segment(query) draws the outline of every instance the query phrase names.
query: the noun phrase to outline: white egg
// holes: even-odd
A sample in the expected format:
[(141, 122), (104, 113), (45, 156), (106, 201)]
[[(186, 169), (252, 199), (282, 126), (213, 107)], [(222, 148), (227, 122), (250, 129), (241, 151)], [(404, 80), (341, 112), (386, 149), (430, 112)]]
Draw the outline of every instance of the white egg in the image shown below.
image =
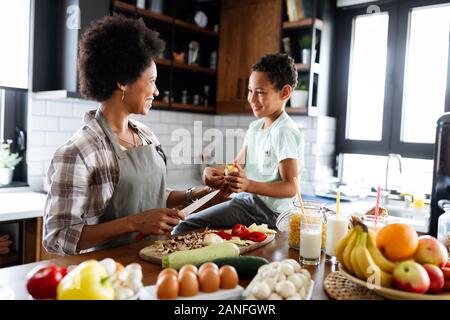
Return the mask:
[(307, 294), (306, 288), (304, 287), (303, 287), (299, 290), (298, 295), (303, 299), (305, 299)]
[(262, 282), (255, 285), (252, 290), (252, 294), (258, 299), (266, 299), (270, 296), (272, 292), (270, 288), (267, 284)]
[(275, 288), (277, 283), (277, 279), (273, 278), (268, 278), (262, 281), (267, 284), (273, 292), (274, 290), (275, 292)]
[(288, 298), (296, 294), (296, 289), (293, 283), (292, 283), (288, 281), (281, 281), (277, 283), (276, 287), (276, 291), (278, 294), (284, 298)]
[(294, 267), (289, 263), (280, 263), (278, 267), (278, 272), (283, 274), (287, 276), (294, 274)]
[(281, 262), (286, 263), (288, 263), (292, 265), (294, 268), (295, 273), (300, 272), (301, 268), (301, 266), (299, 262), (294, 259), (285, 259)]
[(277, 270), (279, 265), (280, 265), (280, 262), (277, 261), (269, 263), (269, 266), (274, 269)]
[(262, 278), (264, 279), (269, 278), (276, 278), (278, 277), (278, 273), (276, 269), (267, 269), (269, 270), (265, 270), (262, 274)]
[(262, 275), (264, 272), (272, 268), (271, 267), (269, 264), (265, 264), (267, 265), (261, 265), (263, 266), (259, 267), (258, 272), (258, 274)]
[(272, 293), (268, 298), (268, 300), (283, 300), (283, 298), (279, 295), (276, 293)]
[(305, 283), (303, 278), (296, 274), (293, 274), (286, 279), (291, 282), (295, 285), (297, 291), (301, 289), (304, 285)]
[(133, 296), (135, 293), (134, 291), (129, 288), (120, 286), (115, 291), (115, 299), (118, 300), (126, 300)]
[(140, 281), (142, 280), (143, 276), (142, 272), (143, 271), (135, 269), (137, 270), (132, 270), (128, 271), (128, 275), (127, 279), (136, 279)]
[(306, 287), (308, 287), (310, 283), (311, 279), (310, 281), (310, 278), (309, 278), (302, 273), (296, 273), (297, 276), (303, 280), (305, 288)]
[(307, 278), (308, 276), (308, 279), (311, 279), (311, 276), (308, 270), (304, 269), (302, 269), (301, 268), (300, 273), (304, 274)]
[(138, 270), (142, 271), (142, 268), (140, 264), (136, 263), (130, 263), (132, 264), (128, 264), (125, 268), (125, 270), (129, 271), (134, 270)]
[(102, 264), (106, 271), (108, 275), (113, 275), (116, 271), (116, 263), (113, 259), (109, 258), (106, 258), (100, 261), (101, 265)]

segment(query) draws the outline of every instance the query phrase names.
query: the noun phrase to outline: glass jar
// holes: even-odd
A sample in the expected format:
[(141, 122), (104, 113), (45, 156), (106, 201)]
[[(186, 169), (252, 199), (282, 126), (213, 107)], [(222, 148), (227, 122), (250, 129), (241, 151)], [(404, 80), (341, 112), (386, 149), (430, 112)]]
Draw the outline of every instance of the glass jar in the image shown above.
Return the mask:
[[(300, 232), (301, 210), (297, 202), (293, 202), (293, 208), (283, 213), (278, 217), (276, 225), (278, 230), (285, 232), (289, 232), (289, 236), (288, 241), (289, 247), (294, 249), (299, 250), (300, 244)], [(308, 220), (315, 221), (319, 220), (322, 224), (322, 248), (325, 249), (325, 243), (324, 236), (326, 236), (326, 225), (324, 222), (324, 203), (315, 201), (305, 201), (304, 204), (305, 213)]]
[(439, 216), (438, 223), (438, 240), (443, 243), (449, 252), (450, 254), (450, 205), (445, 205), (444, 208), (444, 212), (443, 214)]

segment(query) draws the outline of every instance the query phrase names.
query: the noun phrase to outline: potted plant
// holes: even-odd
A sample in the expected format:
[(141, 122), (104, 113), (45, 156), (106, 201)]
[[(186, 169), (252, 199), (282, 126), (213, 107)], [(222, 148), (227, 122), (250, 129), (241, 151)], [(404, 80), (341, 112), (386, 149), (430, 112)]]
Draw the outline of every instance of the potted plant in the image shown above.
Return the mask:
[(299, 41), (299, 45), (301, 50), (302, 56), (301, 55), (302, 59), (301, 60), (303, 64), (310, 64), (311, 60), (311, 50), (312, 40), (310, 35), (304, 35)]
[(301, 80), (299, 80), (296, 87), (295, 88), (292, 93), (291, 98), (291, 107), (296, 108), (305, 107), (307, 106), (308, 94), (308, 85), (305, 81)]
[(13, 140), (7, 140), (6, 143), (1, 143), (0, 146), (0, 185), (9, 185), (12, 181), (13, 173), (15, 166), (23, 159), (16, 153), (11, 153), (10, 146)]

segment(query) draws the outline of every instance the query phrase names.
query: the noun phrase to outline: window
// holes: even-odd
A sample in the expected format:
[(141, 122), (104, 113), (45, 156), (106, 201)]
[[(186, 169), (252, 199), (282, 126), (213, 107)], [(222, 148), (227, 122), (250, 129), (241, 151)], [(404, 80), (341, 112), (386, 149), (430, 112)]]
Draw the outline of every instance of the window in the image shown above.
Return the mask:
[[(446, 111), (450, 111), (449, 62), (450, 2), (440, 0), (412, 0), (404, 1), (375, 2), (381, 12), (367, 14), (368, 4), (339, 11), (336, 77), (337, 154), (341, 154), (340, 174), (343, 181), (374, 187), (380, 185), (384, 188), (387, 155), (391, 153), (400, 154), (403, 158), (403, 178), (397, 183), (394, 176), (389, 188), (407, 186), (418, 192), (431, 193), (432, 169), (436, 122), (440, 115)], [(410, 181), (403, 180), (409, 176), (414, 178)]]
[(24, 89), (28, 88), (29, 46), (30, 14), (30, 0), (15, 0), (13, 1), (0, 1), (0, 40), (1, 44), (0, 57), (0, 87), (5, 87), (20, 88)]
[(410, 15), (410, 26), (406, 60), (406, 65), (403, 95), (403, 107), (401, 140), (407, 142), (434, 143), (436, 119), (444, 112), (449, 44), (450, 5), (444, 6), (434, 6), (422, 8), (413, 8)]
[[(387, 52), (388, 14), (382, 12), (382, 14), (358, 16), (354, 22), (350, 68), (350, 73), (347, 110), (347, 124), (348, 122), (346, 137), (353, 140), (367, 140), (380, 141), (382, 136), (382, 123), (386, 62)], [(367, 123), (371, 124), (369, 127)]]
[(338, 49), (337, 82), (338, 152), (355, 153), (385, 155), (389, 153), (398, 153), (408, 157), (432, 159), (436, 120), (445, 111), (450, 111), (449, 106), (445, 107), (448, 71), (450, 19), (450, 3), (438, 0), (432, 1), (400, 1), (383, 4), (379, 4), (380, 12), (366, 14), (367, 6), (343, 11), (342, 22), (338, 31), (340, 47)]

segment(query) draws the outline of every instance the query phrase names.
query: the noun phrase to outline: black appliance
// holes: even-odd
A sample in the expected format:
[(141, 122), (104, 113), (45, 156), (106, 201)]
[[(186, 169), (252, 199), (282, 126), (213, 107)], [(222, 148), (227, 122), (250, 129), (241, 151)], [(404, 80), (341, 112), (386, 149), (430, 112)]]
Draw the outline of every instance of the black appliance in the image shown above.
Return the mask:
[(442, 115), (437, 122), (434, 158), (433, 181), (431, 197), (431, 213), (429, 229), (429, 234), (433, 236), (437, 236), (438, 220), (439, 216), (443, 213), (442, 206), (443, 201), (439, 200), (450, 200), (450, 112), (449, 112)]

